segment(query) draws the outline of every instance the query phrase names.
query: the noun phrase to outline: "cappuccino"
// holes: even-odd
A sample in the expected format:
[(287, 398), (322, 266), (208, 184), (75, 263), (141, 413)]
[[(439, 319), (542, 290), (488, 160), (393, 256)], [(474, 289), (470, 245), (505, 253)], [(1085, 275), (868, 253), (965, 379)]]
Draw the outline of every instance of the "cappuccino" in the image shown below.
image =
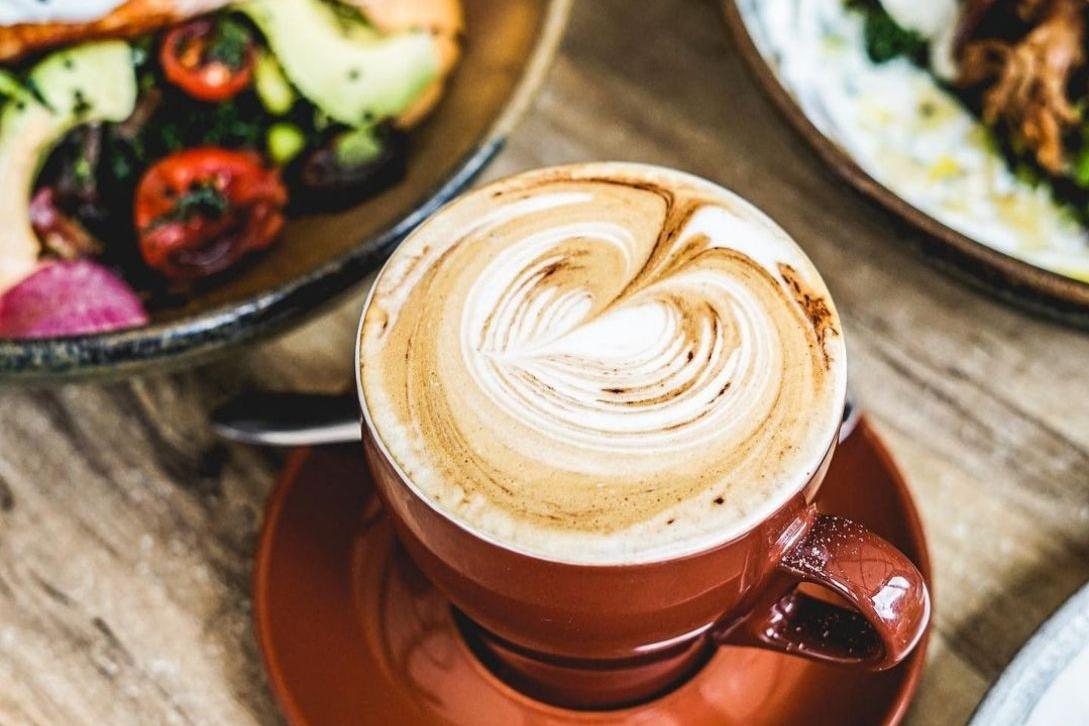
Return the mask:
[(362, 321), (358, 353), (364, 414), (389, 457), (423, 498), (454, 521), (498, 544), (543, 558), (593, 564), (645, 562), (702, 550), (737, 536), (791, 498), (816, 473), (836, 436), (845, 393), (845, 352), (840, 323), (827, 289), (812, 264), (786, 233), (755, 208), (719, 186), (686, 174), (643, 165), (602, 163), (547, 169), (510, 178), (470, 193), (439, 211), (398, 248), (376, 281)]

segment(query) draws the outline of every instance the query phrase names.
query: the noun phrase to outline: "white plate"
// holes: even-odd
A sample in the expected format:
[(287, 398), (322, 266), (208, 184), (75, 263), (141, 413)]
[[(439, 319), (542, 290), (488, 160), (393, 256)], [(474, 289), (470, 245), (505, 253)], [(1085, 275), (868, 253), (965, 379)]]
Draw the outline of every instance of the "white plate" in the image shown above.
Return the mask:
[(969, 726), (1070, 726), (1089, 724), (1089, 585), (1086, 585), (1049, 618), (1025, 645), (978, 707)]

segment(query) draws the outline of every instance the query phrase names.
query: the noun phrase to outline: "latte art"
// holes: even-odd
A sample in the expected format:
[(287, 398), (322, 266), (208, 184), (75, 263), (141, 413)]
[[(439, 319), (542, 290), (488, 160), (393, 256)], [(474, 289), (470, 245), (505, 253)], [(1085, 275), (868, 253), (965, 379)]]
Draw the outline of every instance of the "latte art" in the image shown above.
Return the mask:
[(680, 554), (729, 537), (794, 494), (819, 466), (836, 431), (845, 385), (844, 347), (836, 314), (817, 272), (789, 237), (758, 211), (726, 191), (689, 175), (636, 165), (596, 164), (534, 172), (479, 190), (443, 210), (405, 241), (380, 276), (363, 320), (360, 345), (361, 379), (366, 413), (392, 459), (421, 494), (458, 522), (496, 540), (539, 556), (586, 562), (638, 561)]

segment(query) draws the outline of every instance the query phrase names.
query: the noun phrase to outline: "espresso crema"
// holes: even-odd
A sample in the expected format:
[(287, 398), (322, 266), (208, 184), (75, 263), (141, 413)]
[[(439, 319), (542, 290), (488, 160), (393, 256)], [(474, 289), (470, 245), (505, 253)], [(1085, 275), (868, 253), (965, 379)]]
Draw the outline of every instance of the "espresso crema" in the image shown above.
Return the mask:
[(417, 492), (464, 527), (506, 546), (549, 559), (587, 563), (630, 563), (682, 555), (728, 540), (785, 502), (813, 476), (836, 435), (845, 393), (845, 351), (839, 320), (827, 290), (810, 261), (786, 233), (759, 211), (730, 192), (690, 175), (649, 166), (605, 163), (547, 169), (503, 180), (462, 197), (436, 214), (401, 245), (379, 276), (364, 315), (358, 347), (364, 412), (389, 456)]

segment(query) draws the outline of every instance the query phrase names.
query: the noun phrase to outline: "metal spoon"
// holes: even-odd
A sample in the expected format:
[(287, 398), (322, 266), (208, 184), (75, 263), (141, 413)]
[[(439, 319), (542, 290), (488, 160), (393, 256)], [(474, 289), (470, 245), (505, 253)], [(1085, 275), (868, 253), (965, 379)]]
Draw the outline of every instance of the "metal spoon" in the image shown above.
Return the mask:
[[(248, 392), (235, 397), (214, 411), (211, 418), (211, 427), (218, 436), (231, 441), (257, 445), (293, 447), (356, 442), (362, 438), (358, 402), (354, 396), (275, 392)], [(852, 433), (860, 417), (860, 411), (853, 397), (849, 395), (845, 407), (840, 436), (841, 443)]]
[(358, 403), (354, 396), (255, 391), (241, 394), (216, 409), (211, 415), (211, 427), (218, 436), (231, 441), (259, 445), (293, 447), (354, 442), (361, 440), (361, 427)]

